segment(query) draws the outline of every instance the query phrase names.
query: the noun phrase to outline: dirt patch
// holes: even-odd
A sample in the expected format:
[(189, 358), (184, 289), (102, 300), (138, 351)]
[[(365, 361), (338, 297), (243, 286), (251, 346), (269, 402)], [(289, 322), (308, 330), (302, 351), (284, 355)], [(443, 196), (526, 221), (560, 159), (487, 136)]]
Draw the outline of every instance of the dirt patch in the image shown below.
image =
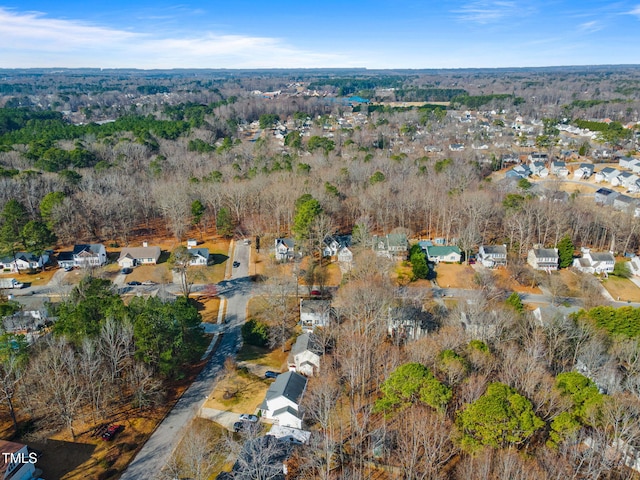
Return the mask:
[(435, 268), (435, 279), (440, 288), (478, 288), (474, 281), (475, 271), (470, 266), (463, 264), (451, 264), (439, 263)]
[(562, 269), (553, 275), (559, 275), (567, 289), (566, 296), (575, 297), (581, 297), (582, 293), (579, 286), (579, 279), (577, 275), (568, 269)]
[(640, 302), (640, 288), (628, 279), (613, 276), (609, 276), (609, 278), (603, 281), (603, 285), (615, 300), (623, 301)]
[(223, 379), (217, 383), (215, 389), (204, 404), (204, 408), (210, 408), (219, 410), (230, 411), (234, 413), (254, 413), (264, 398), (270, 382), (246, 371), (239, 370), (232, 375)]
[(500, 287), (508, 291), (514, 291), (519, 293), (534, 294), (543, 294), (540, 288), (536, 286), (527, 285), (523, 285), (518, 282), (512, 277), (510, 276), (509, 271), (505, 268), (496, 268), (492, 270), (492, 272), (496, 278)]

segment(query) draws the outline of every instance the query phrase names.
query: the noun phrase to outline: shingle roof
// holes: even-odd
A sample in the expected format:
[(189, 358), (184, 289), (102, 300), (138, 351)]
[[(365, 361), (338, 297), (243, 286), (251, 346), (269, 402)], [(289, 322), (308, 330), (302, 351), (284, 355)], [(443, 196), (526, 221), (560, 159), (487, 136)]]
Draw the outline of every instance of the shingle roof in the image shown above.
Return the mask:
[(306, 333), (301, 335), (297, 338), (295, 343), (291, 349), (291, 355), (295, 356), (296, 355), (305, 351), (310, 351), (319, 355), (323, 353), (322, 350), (322, 346), (318, 340), (316, 336), (310, 333)]
[(129, 257), (133, 259), (148, 258), (155, 258), (156, 260), (160, 257), (161, 251), (160, 246), (152, 246), (150, 247), (129, 247), (123, 248), (121, 252), (118, 260)]
[(507, 254), (507, 250), (505, 246), (503, 245), (485, 245), (484, 244), (483, 249), (486, 254), (498, 254), (505, 255)]
[(299, 401), (306, 387), (307, 380), (303, 375), (290, 371), (278, 376), (274, 382), (269, 388), (265, 396), (265, 401), (271, 400), (281, 396), (283, 396), (289, 400), (297, 404)]

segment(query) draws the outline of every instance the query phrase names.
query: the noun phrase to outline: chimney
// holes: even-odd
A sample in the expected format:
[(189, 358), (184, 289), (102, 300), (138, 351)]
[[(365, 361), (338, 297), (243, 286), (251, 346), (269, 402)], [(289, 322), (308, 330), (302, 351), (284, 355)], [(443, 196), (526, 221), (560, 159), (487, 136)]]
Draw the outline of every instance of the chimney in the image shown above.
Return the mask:
[(148, 247), (148, 243), (147, 241), (143, 241), (142, 244), (143, 247)]

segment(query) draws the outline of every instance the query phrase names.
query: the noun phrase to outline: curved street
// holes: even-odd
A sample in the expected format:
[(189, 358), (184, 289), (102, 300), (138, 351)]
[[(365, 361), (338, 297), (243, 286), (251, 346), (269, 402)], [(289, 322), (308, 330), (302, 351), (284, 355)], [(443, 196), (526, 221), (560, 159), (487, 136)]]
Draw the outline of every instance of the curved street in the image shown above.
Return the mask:
[(233, 268), (230, 280), (221, 282), (220, 295), (226, 299), (227, 303), (224, 332), (221, 341), (196, 379), (175, 405), (148, 440), (122, 475), (120, 480), (150, 480), (162, 478), (161, 471), (170, 459), (181, 438), (184, 429), (196, 415), (215, 385), (219, 373), (222, 369), (226, 358), (236, 354), (240, 345), (240, 328), (246, 318), (246, 308), (253, 287), (248, 276), (248, 266), (250, 254), (250, 247), (236, 242), (233, 261), (241, 263), (239, 267)]

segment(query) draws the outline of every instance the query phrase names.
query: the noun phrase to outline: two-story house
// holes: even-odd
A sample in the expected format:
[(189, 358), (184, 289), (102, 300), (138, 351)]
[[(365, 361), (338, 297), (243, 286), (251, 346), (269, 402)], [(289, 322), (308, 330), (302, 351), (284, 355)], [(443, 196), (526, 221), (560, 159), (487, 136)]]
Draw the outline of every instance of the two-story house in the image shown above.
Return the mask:
[(308, 377), (313, 376), (318, 374), (320, 367), (320, 359), (324, 352), (323, 347), (316, 335), (312, 333), (305, 333), (297, 337), (296, 341), (292, 347), (288, 359), (289, 370), (298, 372)]
[(279, 261), (283, 261), (292, 260), (294, 256), (294, 248), (295, 244), (293, 239), (289, 238), (275, 238), (275, 259)]
[(613, 272), (615, 265), (615, 258), (613, 254), (609, 252), (593, 252), (587, 248), (582, 248), (582, 257), (574, 259), (572, 266), (581, 271), (586, 273), (599, 274), (606, 273), (608, 274)]
[(489, 268), (504, 267), (507, 265), (507, 250), (506, 245), (481, 245), (479, 249), (478, 260), (482, 265)]
[(307, 378), (300, 374), (292, 371), (285, 372), (287, 373), (280, 374), (270, 386), (260, 407), (262, 417), (273, 420), (275, 424), (297, 428), (302, 428), (302, 414), (299, 405), (306, 388), (307, 382)]
[(527, 263), (537, 270), (544, 270), (549, 271), (558, 269), (559, 261), (558, 249), (554, 248), (550, 249), (546, 248), (535, 248), (528, 251)]
[(392, 259), (403, 260), (407, 258), (409, 249), (409, 244), (406, 234), (389, 234), (382, 236), (373, 236), (373, 249), (376, 253), (376, 255), (386, 257)]

